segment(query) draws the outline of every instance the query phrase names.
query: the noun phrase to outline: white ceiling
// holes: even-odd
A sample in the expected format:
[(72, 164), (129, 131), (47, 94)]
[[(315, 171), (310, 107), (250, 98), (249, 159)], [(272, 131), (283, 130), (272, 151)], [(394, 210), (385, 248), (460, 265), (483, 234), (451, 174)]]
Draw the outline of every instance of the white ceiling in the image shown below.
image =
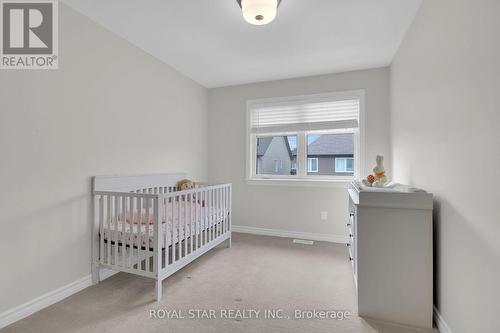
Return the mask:
[(123, 38), (208, 88), (321, 74), (385, 66), (389, 65), (420, 5), (422, 0), (283, 0), (278, 9), (278, 15), (274, 22), (265, 26), (254, 26), (244, 22), (237, 0), (62, 0), (74, 8)]

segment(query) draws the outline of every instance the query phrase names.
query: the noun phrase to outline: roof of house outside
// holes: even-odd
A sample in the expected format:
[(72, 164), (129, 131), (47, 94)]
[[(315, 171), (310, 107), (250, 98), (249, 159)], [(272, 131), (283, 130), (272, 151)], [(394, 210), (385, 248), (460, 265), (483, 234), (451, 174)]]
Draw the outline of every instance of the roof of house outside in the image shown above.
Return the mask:
[(263, 138), (258, 138), (257, 153), (258, 156), (263, 156), (267, 150), (273, 138), (274, 137), (261, 137)]
[[(324, 155), (354, 155), (354, 148), (353, 133), (341, 133), (343, 134), (338, 134), (322, 135), (315, 141), (308, 145), (308, 155), (315, 155), (319, 156)], [(296, 157), (296, 149), (292, 150), (292, 155)]]
[(308, 155), (335, 155), (350, 154), (354, 154), (354, 149), (353, 134), (349, 133), (344, 134), (322, 135), (308, 146)]
[[(260, 137), (262, 138), (258, 138), (257, 152), (257, 156), (262, 156), (265, 154), (269, 147), (273, 139), (278, 138), (276, 137)], [(286, 136), (283, 137), (283, 138), (287, 149), (291, 159), (292, 156), (292, 151), (289, 144), (288, 140)]]

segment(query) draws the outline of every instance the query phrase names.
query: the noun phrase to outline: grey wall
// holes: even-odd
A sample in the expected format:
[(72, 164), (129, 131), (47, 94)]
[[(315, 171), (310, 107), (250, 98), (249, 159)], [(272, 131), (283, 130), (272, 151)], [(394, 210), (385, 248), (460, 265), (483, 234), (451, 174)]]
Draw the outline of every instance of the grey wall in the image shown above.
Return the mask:
[(391, 72), (393, 173), (396, 180), (413, 184), (433, 192), (436, 198), (435, 225), (435, 303), (453, 333), (486, 332), (497, 332), (500, 292), (500, 217), (498, 189), (500, 185), (500, 111), (499, 102), (500, 80), (500, 45), (498, 33), (500, 29), (500, 2), (496, 0), (425, 0), (394, 61)]
[[(233, 221), (235, 225), (346, 236), (347, 232), (345, 225), (347, 218), (347, 191), (342, 188), (273, 186), (250, 185), (246, 183), (246, 101), (252, 99), (298, 95), (361, 89), (366, 89), (366, 135), (367, 149), (365, 171), (370, 170), (377, 154), (387, 155), (387, 163), (390, 163), (389, 146), (389, 68), (377, 69), (261, 83), (214, 89), (209, 90), (209, 178), (213, 181), (233, 182)], [(328, 221), (321, 221), (321, 211), (328, 211)]]
[(90, 180), (92, 175), (185, 171), (194, 179), (206, 180), (207, 171), (207, 90), (60, 3), (60, 69), (52, 71), (0, 71), (0, 207), (0, 312), (18, 305), (90, 274), (91, 251), (90, 222)]

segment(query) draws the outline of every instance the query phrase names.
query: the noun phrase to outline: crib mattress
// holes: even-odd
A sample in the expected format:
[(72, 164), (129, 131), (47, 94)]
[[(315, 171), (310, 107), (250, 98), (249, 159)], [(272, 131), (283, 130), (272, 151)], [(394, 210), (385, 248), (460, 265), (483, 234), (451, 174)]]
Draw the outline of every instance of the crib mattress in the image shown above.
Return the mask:
[[(227, 210), (214, 207), (205, 207), (200, 204), (188, 203), (174, 203), (174, 215), (172, 220), (172, 213), (162, 214), (165, 215), (171, 215), (166, 218), (162, 216), (162, 221), (160, 229), (160, 243), (162, 248), (170, 246), (188, 238), (192, 235), (198, 235), (209, 228), (215, 225), (220, 225), (224, 218), (228, 214)], [(127, 211), (125, 219), (120, 216), (109, 224), (105, 222), (103, 226), (104, 239), (121, 244), (130, 245), (132, 240), (132, 246), (136, 247), (140, 243), (142, 247), (147, 247), (152, 248), (154, 243), (154, 226), (152, 217), (148, 222), (144, 211), (142, 219), (137, 218), (139, 214), (134, 213), (132, 224), (129, 217), (130, 215)], [(166, 211), (171, 212), (171, 203)], [(153, 216), (152, 211), (149, 216)]]

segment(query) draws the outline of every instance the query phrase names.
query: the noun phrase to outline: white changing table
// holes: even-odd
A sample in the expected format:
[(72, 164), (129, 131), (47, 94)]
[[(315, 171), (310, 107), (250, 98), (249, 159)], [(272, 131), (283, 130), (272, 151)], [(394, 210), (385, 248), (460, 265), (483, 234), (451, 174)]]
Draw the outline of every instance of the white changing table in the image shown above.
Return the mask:
[(433, 199), (432, 194), (403, 186), (392, 189), (376, 189), (364, 188), (359, 183), (353, 182), (349, 188), (349, 220), (348, 227), (350, 235), (349, 249), (357, 292), (359, 315), (378, 320), (425, 328), (432, 328), (433, 302), (433, 258), (432, 219)]

